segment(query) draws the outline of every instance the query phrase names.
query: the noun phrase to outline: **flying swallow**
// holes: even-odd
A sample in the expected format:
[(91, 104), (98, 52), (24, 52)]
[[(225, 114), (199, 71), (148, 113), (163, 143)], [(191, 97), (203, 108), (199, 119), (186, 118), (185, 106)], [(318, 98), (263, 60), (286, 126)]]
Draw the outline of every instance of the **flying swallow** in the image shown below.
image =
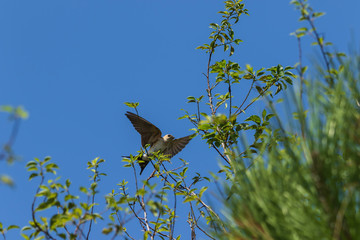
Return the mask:
[(150, 161), (148, 156), (155, 152), (159, 151), (164, 154), (171, 158), (181, 151), (189, 142), (194, 136), (194, 134), (184, 137), (177, 139), (175, 139), (172, 135), (168, 134), (162, 137), (162, 133), (159, 128), (143, 118), (135, 114), (130, 112), (126, 112), (125, 114), (132, 124), (136, 130), (141, 136), (141, 144), (144, 149), (146, 145), (150, 144), (150, 149), (140, 157), (136, 160), (141, 160), (139, 163), (141, 169), (140, 174), (141, 175), (146, 166)]

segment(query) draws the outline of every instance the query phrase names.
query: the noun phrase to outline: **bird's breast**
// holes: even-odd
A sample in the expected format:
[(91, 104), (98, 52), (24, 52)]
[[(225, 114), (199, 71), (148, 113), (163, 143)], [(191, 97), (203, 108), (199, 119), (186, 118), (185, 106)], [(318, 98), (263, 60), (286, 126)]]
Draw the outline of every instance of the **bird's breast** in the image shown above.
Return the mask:
[(148, 152), (151, 153), (159, 151), (163, 151), (166, 147), (166, 145), (165, 141), (161, 138), (153, 144), (150, 148)]

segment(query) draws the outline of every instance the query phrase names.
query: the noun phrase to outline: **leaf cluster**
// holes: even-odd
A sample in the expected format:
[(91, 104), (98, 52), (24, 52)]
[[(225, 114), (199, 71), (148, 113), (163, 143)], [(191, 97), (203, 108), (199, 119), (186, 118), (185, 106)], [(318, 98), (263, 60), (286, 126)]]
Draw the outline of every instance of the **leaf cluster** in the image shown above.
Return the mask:
[[(92, 222), (102, 218), (101, 214), (93, 212), (96, 205), (94, 198), (97, 193), (97, 184), (100, 180), (100, 176), (106, 175), (97, 171), (100, 165), (105, 160), (97, 158), (88, 163), (88, 169), (93, 173), (90, 177), (91, 184), (89, 188), (80, 187), (80, 191), (85, 195), (86, 201), (81, 201), (81, 197), (77, 195), (73, 195), (70, 191), (71, 185), (71, 181), (67, 179), (63, 184), (59, 182), (60, 178), (46, 180), (48, 174), (56, 175), (56, 171), (59, 167), (54, 163), (52, 163), (50, 157), (46, 157), (43, 161), (37, 158), (27, 163), (27, 169), (30, 173), (29, 180), (39, 179), (39, 183), (32, 205), (32, 219), (29, 224), (21, 229), (21, 234), (24, 239), (43, 239), (44, 237), (48, 239), (77, 239), (81, 236), (87, 239), (91, 229)], [(51, 217), (36, 216), (40, 214), (44, 215), (43, 211)], [(88, 230), (83, 230), (86, 225)]]

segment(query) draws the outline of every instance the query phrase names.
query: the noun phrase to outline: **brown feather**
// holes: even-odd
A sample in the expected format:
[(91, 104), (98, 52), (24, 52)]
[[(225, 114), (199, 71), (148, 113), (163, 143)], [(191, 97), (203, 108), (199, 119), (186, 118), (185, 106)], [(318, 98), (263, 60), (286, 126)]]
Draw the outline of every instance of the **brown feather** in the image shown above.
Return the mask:
[(189, 142), (194, 136), (194, 134), (188, 136), (173, 140), (169, 145), (163, 152), (164, 154), (169, 155), (169, 158), (171, 158), (181, 151)]
[(145, 145), (150, 144), (150, 146), (154, 144), (161, 136), (162, 134), (159, 128), (158, 128), (154, 125), (148, 121), (141, 117), (133, 113), (129, 112), (125, 114), (131, 122), (135, 129), (140, 133), (141, 137), (141, 143), (142, 147), (145, 147)]

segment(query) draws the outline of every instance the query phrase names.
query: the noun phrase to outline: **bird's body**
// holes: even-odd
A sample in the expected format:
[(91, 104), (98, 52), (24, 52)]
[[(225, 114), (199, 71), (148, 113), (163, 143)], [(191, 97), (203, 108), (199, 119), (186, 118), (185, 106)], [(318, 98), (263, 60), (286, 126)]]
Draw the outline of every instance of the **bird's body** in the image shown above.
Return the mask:
[(154, 153), (154, 152), (166, 150), (165, 149), (167, 145), (167, 141), (166, 143), (163, 138), (159, 138), (150, 148), (148, 152), (150, 154)]
[(140, 157), (138, 157), (139, 164), (141, 168), (140, 175), (146, 166), (149, 162), (149, 155), (159, 151), (164, 154), (171, 158), (183, 149), (188, 143), (192, 139), (193, 135), (190, 135), (179, 139), (175, 139), (172, 135), (168, 134), (162, 137), (160, 129), (159, 129), (148, 121), (141, 117), (128, 111), (125, 115), (126, 115), (133, 125), (136, 130), (140, 133), (141, 137), (141, 141), (142, 147), (146, 147), (149, 143), (150, 147), (149, 150)]
[(166, 149), (167, 143), (168, 142), (165, 142), (163, 138), (159, 138), (150, 148), (149, 150), (142, 155), (142, 160), (148, 160), (148, 155), (150, 155), (156, 152), (160, 151), (164, 151)]

